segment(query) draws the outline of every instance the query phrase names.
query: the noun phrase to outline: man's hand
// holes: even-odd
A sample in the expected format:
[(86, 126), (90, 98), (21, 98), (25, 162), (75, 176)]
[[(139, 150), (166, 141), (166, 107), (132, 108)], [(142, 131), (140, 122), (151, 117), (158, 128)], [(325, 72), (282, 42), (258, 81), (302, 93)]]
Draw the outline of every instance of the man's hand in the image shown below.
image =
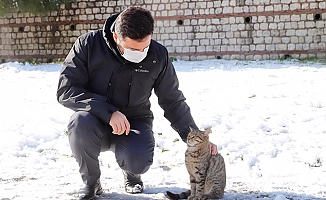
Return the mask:
[(210, 153), (213, 155), (217, 155), (218, 151), (218, 150), (216, 145), (210, 142), (209, 145)]
[(125, 134), (128, 135), (130, 131), (130, 124), (125, 115), (118, 111), (115, 111), (112, 115), (109, 123), (111, 126), (113, 130), (113, 132), (111, 133), (118, 135), (122, 135), (123, 133), (127, 133)]

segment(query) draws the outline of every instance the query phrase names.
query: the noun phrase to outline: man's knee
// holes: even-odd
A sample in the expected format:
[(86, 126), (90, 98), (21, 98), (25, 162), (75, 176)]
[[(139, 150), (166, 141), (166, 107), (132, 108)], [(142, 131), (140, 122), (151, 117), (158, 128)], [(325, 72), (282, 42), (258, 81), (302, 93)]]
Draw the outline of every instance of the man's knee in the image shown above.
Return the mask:
[(71, 116), (70, 121), (68, 125), (68, 131), (69, 137), (72, 135), (77, 136), (80, 138), (86, 137), (87, 136), (91, 136), (94, 132), (97, 137), (102, 138), (103, 136), (103, 123), (104, 123), (91, 113), (83, 111), (79, 111), (74, 113), (75, 114)]
[(125, 157), (123, 158), (118, 159), (118, 163), (120, 167), (124, 170), (128, 171), (134, 174), (141, 174), (145, 173), (149, 169), (153, 162), (153, 152), (149, 153), (145, 152), (133, 152), (135, 153), (125, 155)]
[(141, 131), (139, 134), (130, 131), (129, 135), (124, 135), (117, 137), (115, 149), (115, 153), (117, 162), (122, 169), (130, 172), (134, 174), (142, 174), (146, 172), (153, 163), (154, 149), (155, 145), (155, 141), (152, 129), (152, 119), (146, 120), (131, 120), (130, 123), (131, 128)]

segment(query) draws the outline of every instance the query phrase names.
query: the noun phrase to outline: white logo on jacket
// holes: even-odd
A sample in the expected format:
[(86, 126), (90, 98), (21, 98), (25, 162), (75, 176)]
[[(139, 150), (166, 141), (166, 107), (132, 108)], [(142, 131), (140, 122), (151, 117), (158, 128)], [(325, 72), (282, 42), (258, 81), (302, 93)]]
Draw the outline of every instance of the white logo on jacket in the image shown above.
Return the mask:
[(149, 73), (149, 70), (143, 69), (135, 69), (135, 72), (145, 73)]

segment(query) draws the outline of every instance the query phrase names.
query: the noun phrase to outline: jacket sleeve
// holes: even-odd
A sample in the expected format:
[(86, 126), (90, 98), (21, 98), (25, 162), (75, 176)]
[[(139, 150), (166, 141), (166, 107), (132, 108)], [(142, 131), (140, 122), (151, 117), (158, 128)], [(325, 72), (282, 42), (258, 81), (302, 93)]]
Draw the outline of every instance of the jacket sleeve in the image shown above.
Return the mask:
[(160, 74), (154, 86), (154, 91), (158, 98), (158, 102), (161, 107), (164, 111), (164, 117), (170, 121), (172, 128), (178, 132), (183, 141), (186, 141), (188, 134), (190, 131), (189, 126), (195, 129), (198, 129), (194, 121), (190, 111), (190, 108), (185, 101), (186, 99), (183, 94), (179, 89), (179, 82), (173, 65), (167, 56), (165, 68), (163, 70)]
[(112, 113), (119, 109), (107, 102), (107, 97), (93, 93), (87, 90), (88, 80), (87, 59), (88, 55), (86, 39), (87, 35), (83, 35), (78, 38), (69, 53), (64, 62), (59, 78), (59, 82), (57, 92), (57, 98), (58, 102), (64, 106), (69, 108), (75, 111), (87, 111), (98, 117), (101, 120), (107, 123), (110, 121)]

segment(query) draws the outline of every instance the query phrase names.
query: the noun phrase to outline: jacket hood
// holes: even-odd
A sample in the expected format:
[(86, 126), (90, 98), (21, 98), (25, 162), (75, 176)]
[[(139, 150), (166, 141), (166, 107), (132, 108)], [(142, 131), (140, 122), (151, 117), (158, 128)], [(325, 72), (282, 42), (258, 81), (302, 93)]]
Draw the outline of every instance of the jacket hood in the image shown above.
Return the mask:
[(111, 50), (117, 55), (119, 55), (116, 45), (115, 41), (113, 39), (113, 34), (115, 23), (116, 20), (119, 14), (114, 14), (116, 15), (113, 15), (107, 19), (103, 27), (103, 35), (104, 39)]

